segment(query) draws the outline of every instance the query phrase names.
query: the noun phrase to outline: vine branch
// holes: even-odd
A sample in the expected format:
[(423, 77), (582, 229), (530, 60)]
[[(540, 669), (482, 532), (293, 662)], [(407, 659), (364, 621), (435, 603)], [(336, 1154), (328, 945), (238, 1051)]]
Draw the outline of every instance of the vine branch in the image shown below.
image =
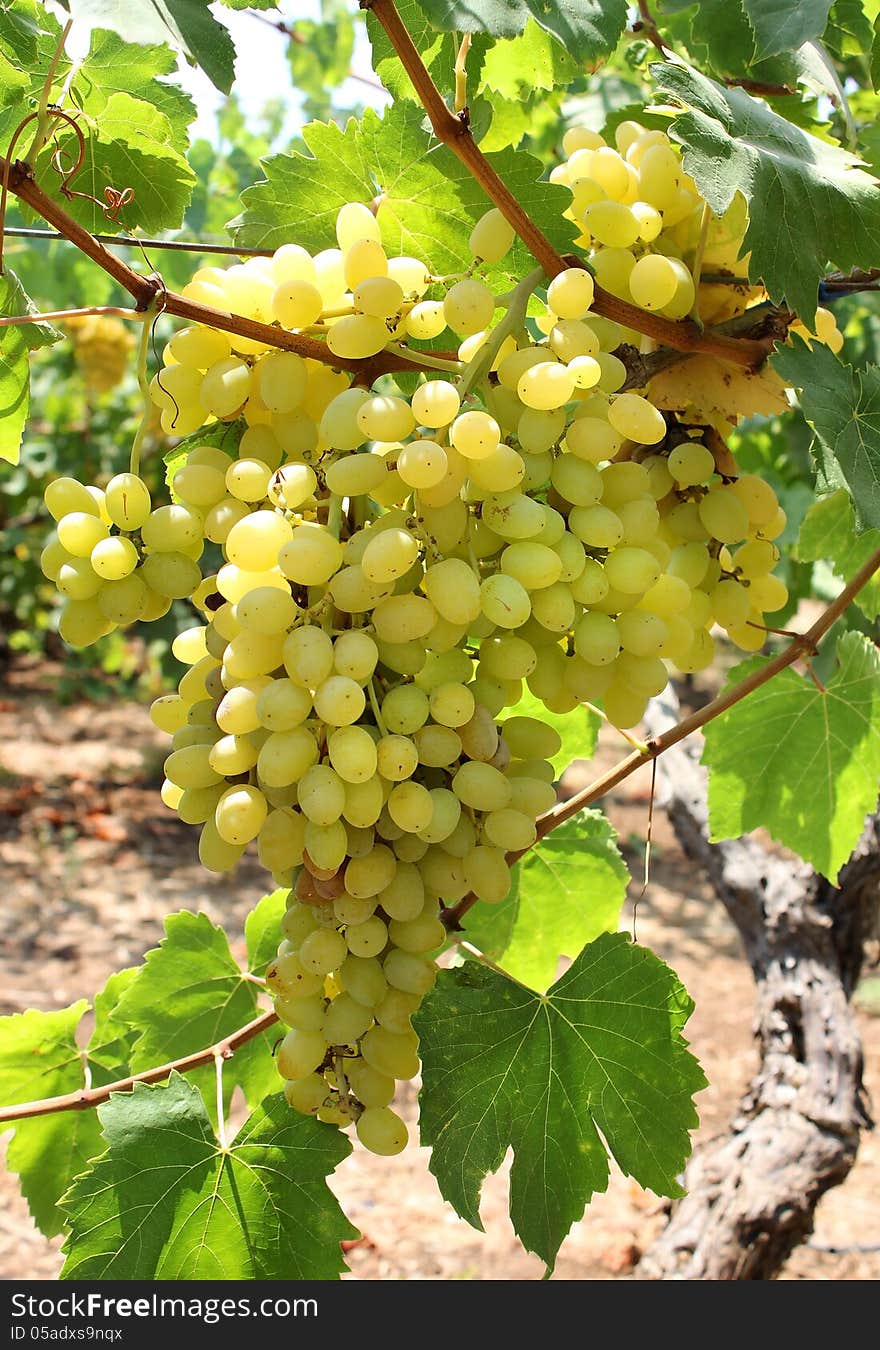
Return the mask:
[(185, 1073), (207, 1064), (231, 1058), (236, 1050), (279, 1021), (275, 1012), (265, 1012), (226, 1038), (193, 1054), (97, 1088), (84, 1088), (71, 1093), (16, 1105), (0, 1107), (0, 1124), (64, 1111), (91, 1109), (108, 1100), (111, 1094), (128, 1091), (137, 1083), (155, 1083), (166, 1079), (173, 1072)]

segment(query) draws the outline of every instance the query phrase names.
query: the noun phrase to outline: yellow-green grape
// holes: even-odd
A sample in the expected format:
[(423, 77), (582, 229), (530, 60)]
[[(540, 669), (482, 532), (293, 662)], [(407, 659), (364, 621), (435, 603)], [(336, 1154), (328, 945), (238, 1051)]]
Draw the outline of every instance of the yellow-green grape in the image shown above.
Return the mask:
[(548, 305), (553, 313), (561, 319), (582, 319), (592, 304), (594, 296), (594, 282), (590, 273), (581, 268), (569, 268), (561, 272), (551, 281), (547, 294)]
[(519, 379), (517, 386), (517, 394), (523, 404), (528, 408), (539, 410), (550, 410), (559, 408), (571, 399), (574, 389), (574, 376), (568, 367), (558, 362), (544, 361), (530, 366)]
[(640, 235), (639, 222), (629, 208), (618, 201), (602, 200), (590, 204), (585, 210), (582, 218), (585, 231), (601, 244), (614, 247), (628, 248), (636, 242)]
[(396, 467), (402, 481), (409, 487), (422, 491), (433, 488), (444, 482), (448, 474), (448, 455), (442, 446), (432, 440), (421, 440), (408, 443), (398, 454)]
[(361, 567), (368, 580), (380, 584), (395, 580), (409, 570), (419, 555), (420, 547), (418, 541), (405, 529), (392, 527), (376, 533), (365, 548), (361, 561)]
[(584, 614), (576, 623), (573, 633), (575, 652), (591, 665), (606, 665), (616, 659), (621, 645), (617, 622), (608, 615), (593, 611)]
[(465, 337), (486, 329), (491, 322), (495, 307), (495, 298), (488, 286), (478, 280), (463, 280), (450, 287), (443, 302), (444, 317), (448, 326), (461, 336)]
[(431, 340), (439, 336), (447, 326), (443, 301), (423, 301), (413, 306), (406, 319), (406, 328), (408, 335), (418, 340)]
[(705, 483), (711, 477), (715, 470), (714, 458), (711, 453), (700, 441), (684, 441), (671, 451), (668, 458), (668, 468), (677, 485), (684, 487)]
[[(365, 1061), (372, 1067), (387, 1076), (404, 1080), (415, 1076), (419, 1070), (419, 1060), (417, 1050), (417, 1039), (414, 1032), (399, 1034), (389, 1031), (386, 1027), (378, 1026), (367, 1032), (361, 1043), (361, 1052)], [(410, 954), (400, 953), (406, 957)]]
[[(329, 1043), (335, 1046), (354, 1046), (373, 1024), (372, 1010), (366, 1007), (344, 992), (333, 999), (326, 1011), (322, 1031)], [(342, 936), (336, 932), (335, 936)]]
[(488, 903), (499, 903), (509, 894), (511, 881), (510, 871), (503, 850), (494, 846), (478, 845), (468, 852), (463, 860), (463, 867), (466, 887)]
[(388, 259), (380, 242), (371, 238), (364, 238), (353, 241), (343, 252), (343, 271), (346, 286), (353, 291), (363, 280), (387, 276), (388, 266)]
[(360, 1141), (370, 1152), (383, 1156), (392, 1156), (398, 1154), (405, 1148), (408, 1141), (408, 1132), (405, 1122), (387, 1107), (367, 1107), (357, 1120), (356, 1129)]
[(133, 574), (117, 580), (108, 580), (103, 583), (97, 597), (98, 606), (108, 619), (118, 626), (125, 626), (138, 620), (143, 616), (148, 596), (147, 585), (139, 575)]
[(387, 320), (401, 311), (405, 298), (399, 282), (387, 276), (374, 275), (366, 277), (354, 286), (352, 300), (355, 310), (361, 313)]
[(348, 954), (344, 937), (336, 929), (318, 928), (309, 933), (303, 940), (298, 949), (297, 954), (301, 963), (305, 969), (319, 975), (326, 975), (340, 966)]
[(113, 524), (125, 531), (133, 531), (141, 528), (150, 515), (151, 503), (149, 491), (145, 483), (136, 475), (129, 473), (120, 473), (111, 478), (105, 490), (105, 501), (108, 514)]
[(343, 632), (335, 641), (332, 649), (334, 666), (337, 672), (356, 680), (360, 683), (365, 683), (372, 675), (378, 660), (378, 649), (376, 643), (369, 634), (355, 630)]
[(279, 1073), (287, 1079), (302, 1079), (313, 1073), (324, 1060), (329, 1049), (329, 1045), (322, 1032), (293, 1029), (284, 1038), (279, 1046), (276, 1059)]
[(347, 727), (358, 720), (365, 708), (365, 696), (361, 685), (346, 676), (336, 674), (330, 676), (317, 687), (314, 694), (314, 710), (319, 719), (330, 726), (339, 727)]
[(418, 423), (427, 427), (436, 428), (448, 425), (457, 416), (460, 409), (460, 396), (455, 386), (448, 381), (440, 379), (431, 379), (414, 391), (411, 403), (412, 411)]
[(256, 788), (249, 785), (238, 785), (227, 790), (218, 803), (215, 815), (215, 823), (219, 836), (230, 844), (245, 845), (256, 837), (265, 822), (268, 811), (265, 796)]
[(113, 624), (102, 611), (94, 598), (86, 598), (81, 600), (71, 599), (63, 607), (59, 621), (59, 634), (66, 643), (75, 648), (81, 648), (90, 645), (112, 630)]
[(609, 422), (622, 436), (642, 444), (655, 444), (665, 437), (667, 429), (665, 420), (661, 412), (645, 398), (633, 393), (624, 393), (617, 396), (610, 405), (608, 414)]
[(98, 505), (86, 486), (71, 477), (60, 477), (49, 483), (44, 491), (44, 502), (53, 519), (60, 521), (64, 516), (74, 513), (82, 513), (97, 517), (99, 513)]
[(88, 559), (96, 545), (108, 537), (108, 528), (97, 516), (83, 511), (74, 511), (64, 515), (58, 520), (57, 533), (59, 543), (72, 557)]
[(305, 1115), (316, 1115), (325, 1104), (329, 1096), (329, 1089), (323, 1076), (314, 1072), (300, 1078), (287, 1081), (284, 1087), (284, 1095), (287, 1102), (292, 1108)]
[(327, 346), (333, 354), (344, 359), (360, 359), (374, 355), (381, 351), (389, 339), (389, 333), (384, 320), (368, 315), (355, 314), (336, 320), (328, 331)]
[(411, 406), (402, 399), (388, 395), (378, 395), (369, 399), (361, 405), (357, 413), (357, 422), (365, 437), (371, 440), (388, 441), (403, 440), (414, 430), (416, 419)]
[(500, 261), (509, 251), (515, 239), (515, 232), (498, 208), (492, 208), (484, 214), (472, 229), (469, 240), (469, 248), (472, 256), (485, 262), (494, 263)]
[(94, 570), (89, 559), (72, 557), (65, 553), (66, 560), (61, 563), (54, 578), (57, 589), (62, 595), (74, 600), (85, 600), (97, 595), (102, 585), (102, 579)]
[(635, 263), (629, 277), (629, 286), (632, 299), (639, 307), (649, 311), (657, 311), (665, 309), (675, 298), (679, 282), (679, 277), (671, 260), (661, 254), (646, 254)]
[(699, 519), (711, 537), (723, 543), (730, 544), (738, 543), (746, 537), (749, 527), (748, 510), (732, 486), (713, 486), (699, 503)]

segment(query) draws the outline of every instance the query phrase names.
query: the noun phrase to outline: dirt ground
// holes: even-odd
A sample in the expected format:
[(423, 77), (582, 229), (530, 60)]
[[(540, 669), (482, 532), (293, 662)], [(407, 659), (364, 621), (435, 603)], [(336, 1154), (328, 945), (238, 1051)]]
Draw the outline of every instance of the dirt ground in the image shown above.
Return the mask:
[[(51, 695), (58, 671), (22, 661), (8, 674), (0, 708), (0, 1013), (60, 1007), (99, 988), (112, 971), (137, 962), (161, 937), (163, 916), (178, 909), (203, 910), (234, 936), (266, 886), (256, 859), (245, 862), (233, 879), (211, 877), (198, 866), (194, 831), (179, 823), (157, 798), (165, 740), (150, 724), (145, 706), (112, 700), (57, 707)], [(364, 1238), (347, 1253), (353, 1279), (539, 1279), (543, 1264), (520, 1249), (507, 1217), (505, 1170), (486, 1182), (482, 1212), (485, 1234), (474, 1231), (443, 1201), (428, 1169), (429, 1151), (413, 1147), (399, 1158), (381, 1159), (356, 1148), (331, 1180), (332, 1189)], [(701, 1123), (696, 1142), (722, 1130), (756, 1063), (751, 1034), (752, 983), (733, 928), (702, 876), (686, 861), (663, 817), (656, 817), (651, 887), (638, 906), (638, 936), (676, 969), (697, 1004), (687, 1035), (712, 1084), (698, 1099)], [(821, 1201), (814, 1239), (794, 1254), (782, 1278), (807, 1280), (880, 1279), (880, 1139), (868, 1133), (848, 1181)], [(617, 1174), (606, 1194), (595, 1199), (562, 1247), (555, 1280), (624, 1279), (664, 1221), (664, 1203)], [(49, 1243), (36, 1231), (11, 1175), (0, 1174), (0, 1278), (55, 1278), (61, 1264), (57, 1241)], [(632, 777), (605, 802), (639, 892), (650, 781), (648, 770)], [(880, 1100), (880, 1017), (859, 1013), (866, 1051), (868, 1088), (875, 1104)], [(620, 744), (603, 744), (599, 761), (609, 764), (622, 753)], [(412, 1089), (402, 1105), (411, 1122), (417, 1114)], [(632, 926), (632, 907), (627, 905), (622, 923)]]

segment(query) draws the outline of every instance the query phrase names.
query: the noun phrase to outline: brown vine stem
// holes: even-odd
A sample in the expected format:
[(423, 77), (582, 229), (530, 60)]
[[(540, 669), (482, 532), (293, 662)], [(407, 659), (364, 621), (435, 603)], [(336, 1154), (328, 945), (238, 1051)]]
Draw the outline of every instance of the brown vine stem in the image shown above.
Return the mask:
[(330, 354), (324, 342), (205, 305), (165, 288), (159, 277), (146, 277), (135, 271), (102, 244), (37, 185), (28, 166), (18, 161), (10, 164), (0, 156), (0, 173), (8, 173), (8, 188), (96, 263), (135, 298), (139, 310), (146, 310), (155, 297), (160, 296), (162, 312), (249, 338), (278, 349), (291, 351), (335, 368), (368, 373), (371, 379), (392, 371), (428, 369), (415, 355), (411, 358), (397, 353), (383, 352), (365, 360), (342, 358)]
[[(847, 608), (855, 596), (880, 568), (879, 548), (854, 575), (848, 584), (806, 632), (795, 637), (786, 648), (764, 666), (661, 735), (648, 741), (643, 749), (630, 754), (584, 789), (556, 806), (537, 821), (537, 842), (601, 797), (643, 765), (653, 761), (665, 751), (733, 706), (799, 659), (815, 653), (818, 643)], [(449, 932), (460, 930), (462, 919), (478, 900), (470, 894), (441, 913), (441, 919)], [(507, 855), (509, 863), (518, 860), (528, 849)]]
[(108, 1100), (111, 1094), (130, 1090), (137, 1083), (154, 1083), (166, 1079), (174, 1071), (185, 1073), (206, 1064), (228, 1059), (242, 1046), (276, 1023), (278, 1019), (274, 1012), (265, 1012), (226, 1038), (193, 1054), (97, 1088), (85, 1088), (68, 1094), (0, 1108), (0, 1124), (62, 1111), (91, 1109)]
[[(402, 21), (392, 0), (359, 0), (361, 8), (371, 10), (389, 38), (427, 113), (435, 134), (467, 168), (522, 240), (550, 278), (571, 266), (584, 267), (582, 259), (561, 256), (544, 234), (533, 222), (474, 141), (466, 114), (456, 115), (448, 108)], [(706, 353), (745, 367), (758, 367), (772, 350), (772, 342), (747, 339), (736, 339), (702, 330), (692, 321), (674, 321), (646, 312), (623, 300), (596, 284), (592, 309), (598, 314), (640, 332), (661, 344), (681, 351)]]

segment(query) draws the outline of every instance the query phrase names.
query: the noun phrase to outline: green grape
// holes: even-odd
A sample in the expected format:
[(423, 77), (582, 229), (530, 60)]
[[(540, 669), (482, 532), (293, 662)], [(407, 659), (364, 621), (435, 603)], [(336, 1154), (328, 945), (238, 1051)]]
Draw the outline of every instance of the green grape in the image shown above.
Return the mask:
[[(674, 300), (678, 285), (678, 275), (670, 260), (661, 254), (646, 254), (636, 262), (629, 278), (629, 288), (634, 303), (645, 310), (654, 311), (662, 310)], [(641, 238), (642, 223), (636, 219), (635, 213), (631, 213), (639, 228)]]
[(445, 944), (447, 933), (434, 908), (434, 913), (425, 911), (411, 920), (391, 920), (388, 929), (388, 934), (395, 947), (403, 951), (415, 954), (427, 952)]
[[(330, 825), (339, 820), (345, 804), (345, 790), (341, 779), (329, 765), (314, 764), (303, 773), (298, 784), (298, 803), (303, 813), (310, 820), (319, 825)], [(292, 735), (297, 733), (286, 733)]]
[(511, 793), (510, 784), (503, 774), (489, 764), (469, 760), (459, 768), (452, 780), (452, 790), (462, 803), (472, 808), (487, 811), (498, 810), (508, 805)]
[(366, 730), (361, 727), (347, 725), (332, 732), (327, 741), (327, 750), (331, 765), (340, 778), (347, 784), (365, 783), (375, 775), (377, 768), (377, 755), (376, 744)]
[(367, 439), (381, 441), (390, 441), (403, 440), (411, 434), (416, 424), (416, 419), (410, 405), (400, 398), (388, 395), (377, 395), (362, 403), (357, 414), (358, 426)]
[(298, 782), (317, 760), (318, 751), (314, 736), (304, 725), (291, 730), (271, 733), (260, 747), (257, 764), (257, 772), (261, 783), (270, 788), (280, 788)]
[(734, 564), (738, 572), (747, 580), (755, 580), (768, 574), (779, 560), (780, 554), (776, 545), (769, 540), (748, 540), (739, 548), (734, 557)]
[[(312, 700), (308, 691), (294, 684), (290, 679), (274, 679), (256, 693), (255, 715), (258, 724), (273, 732), (287, 731), (299, 726), (308, 718), (312, 711)], [(238, 690), (231, 690), (224, 698), (223, 703), (230, 699), (230, 706), (238, 701), (233, 696), (237, 694)], [(246, 731), (256, 730), (256, 726), (251, 726), (249, 716)], [(239, 690), (248, 691), (247, 686), (238, 686)], [(238, 694), (239, 700), (244, 700), (245, 694)], [(218, 723), (221, 714), (218, 708)]]
[(593, 301), (594, 293), (593, 279), (589, 272), (579, 268), (569, 268), (561, 272), (551, 281), (547, 294), (548, 306), (557, 317), (563, 319), (582, 319), (589, 309)]
[(361, 567), (368, 580), (380, 584), (395, 580), (404, 575), (418, 558), (420, 550), (419, 543), (407, 530), (393, 527), (380, 530), (367, 544), (361, 560)]
[(477, 333), (487, 328), (491, 322), (495, 308), (495, 298), (489, 288), (482, 282), (475, 280), (463, 280), (450, 287), (443, 302), (444, 317), (447, 324), (455, 332), (464, 337)]
[(727, 579), (719, 582), (709, 593), (713, 616), (716, 622), (725, 628), (740, 627), (747, 622), (752, 604), (752, 589), (742, 586), (734, 579)]
[(362, 359), (376, 354), (382, 350), (389, 338), (388, 330), (384, 320), (369, 315), (355, 314), (334, 321), (329, 330), (327, 340), (327, 347), (335, 355), (344, 359)]
[(429, 700), (424, 691), (413, 684), (402, 684), (389, 691), (382, 702), (381, 709), (384, 723), (391, 733), (409, 736), (423, 726), (428, 719), (429, 709)]
[(278, 1049), (276, 1060), (279, 1073), (287, 1079), (302, 1079), (313, 1073), (326, 1057), (329, 1046), (322, 1032), (302, 1030), (294, 1028), (283, 1039)]
[(530, 366), (520, 378), (517, 384), (517, 394), (523, 404), (530, 409), (547, 411), (560, 408), (571, 399), (574, 391), (574, 376), (566, 365), (550, 361), (543, 361)]
[(738, 543), (746, 537), (749, 527), (749, 518), (747, 509), (733, 486), (712, 486), (699, 503), (699, 519), (712, 538), (727, 544)]
[(367, 1032), (362, 1041), (361, 1052), (365, 1061), (379, 1072), (393, 1078), (406, 1079), (414, 1077), (419, 1072), (419, 1060), (417, 1050), (417, 1039), (413, 1032), (398, 1034), (390, 1031), (386, 1028), (378, 1026)]
[(355, 681), (345, 676), (335, 674), (330, 676), (318, 686), (314, 694), (314, 707), (316, 715), (329, 726), (344, 727), (356, 722), (363, 712), (365, 705), (365, 697), (362, 687)]
[[(357, 898), (365, 898), (377, 895), (389, 885), (395, 876), (397, 865), (394, 855), (387, 845), (377, 843), (367, 854), (351, 859), (346, 870), (345, 882), (348, 893)], [(354, 953), (360, 955), (365, 953)]]
[(449, 472), (449, 458), (446, 450), (436, 442), (428, 439), (411, 442), (402, 448), (397, 455), (397, 471), (402, 481), (409, 487), (422, 491), (436, 487), (445, 481)]
[(493, 208), (484, 214), (472, 229), (469, 239), (469, 249), (473, 257), (489, 263), (499, 262), (509, 251), (515, 241), (515, 232), (500, 210)]
[(502, 849), (490, 846), (478, 845), (469, 852), (463, 860), (464, 875), (467, 888), (488, 903), (497, 903), (506, 898), (510, 891), (511, 875)]
[(731, 485), (733, 491), (747, 508), (750, 524), (753, 528), (769, 525), (774, 519), (779, 509), (779, 504), (774, 490), (771, 485), (756, 475), (746, 473), (740, 475)]
[[(273, 873), (280, 873), (300, 865), (303, 859), (306, 825), (303, 817), (285, 809), (270, 810), (257, 838), (259, 858), (262, 866)], [(265, 794), (270, 801), (271, 796), (268, 790)]]
[(225, 735), (214, 743), (209, 754), (209, 762), (216, 772), (226, 777), (233, 777), (246, 772), (256, 763), (258, 755), (257, 747), (245, 736)]
[(66, 643), (75, 648), (80, 648), (90, 645), (112, 630), (113, 624), (101, 610), (94, 598), (87, 598), (81, 600), (71, 599), (63, 607), (59, 622), (59, 634)]
[(391, 919), (405, 921), (416, 918), (421, 912), (424, 904), (424, 885), (418, 868), (412, 863), (398, 862), (396, 872), (390, 883), (379, 894), (379, 902), (386, 915)]
[(596, 464), (613, 458), (622, 445), (622, 437), (610, 424), (607, 419), (594, 416), (582, 415), (575, 418), (568, 427), (565, 436), (565, 444), (569, 452), (578, 458)]
[(83, 514), (99, 517), (99, 507), (88, 488), (73, 478), (64, 476), (57, 478), (48, 484), (44, 492), (44, 502), (51, 516), (57, 521), (70, 514)]
[(334, 998), (327, 1009), (323, 1025), (323, 1034), (331, 1045), (354, 1045), (369, 1029), (373, 1024), (373, 1012), (349, 995), (343, 993)]
[(606, 665), (615, 660), (620, 649), (620, 637), (617, 622), (608, 615), (593, 611), (585, 613), (577, 622), (573, 633), (575, 652), (591, 665)]
[[(380, 1026), (397, 1035), (403, 1036), (412, 1033), (411, 1017), (420, 1005), (422, 994), (410, 992), (394, 987), (387, 987), (386, 992), (374, 1009), (374, 1015)], [(396, 949), (386, 958), (386, 962), (393, 959), (393, 964), (408, 968), (407, 963), (411, 963), (411, 973), (414, 979), (424, 981), (427, 976), (431, 976), (432, 982), (436, 974), (436, 968), (432, 963), (420, 957), (413, 957)]]
[(240, 859), (243, 852), (243, 846), (224, 839), (217, 830), (214, 820), (209, 818), (202, 827), (199, 838), (199, 861), (209, 871), (221, 873), (232, 870)]
[(383, 1156), (392, 1156), (398, 1154), (405, 1148), (408, 1141), (408, 1132), (405, 1122), (387, 1107), (367, 1107), (358, 1119), (356, 1129), (359, 1140), (370, 1152)]
[(292, 537), (292, 527), (282, 515), (270, 510), (257, 510), (234, 524), (225, 541), (225, 551), (229, 561), (248, 571), (259, 572), (274, 567), (277, 563), (279, 551)]
[(480, 590), (482, 611), (491, 622), (502, 628), (509, 629), (519, 629), (527, 620), (531, 612), (531, 603), (528, 592), (516, 578), (503, 574), (496, 574), (486, 578), (481, 584)]
[(451, 427), (450, 436), (452, 444), (459, 453), (467, 459), (476, 460), (486, 458), (497, 450), (501, 440), (500, 427), (493, 417), (486, 413), (476, 410), (463, 413), (456, 417)]
[(68, 554), (76, 558), (88, 559), (98, 543), (107, 538), (108, 528), (98, 516), (84, 511), (68, 512), (59, 519), (57, 529), (58, 541)]
[(298, 957), (304, 969), (318, 975), (326, 975), (338, 968), (347, 957), (347, 949), (344, 937), (336, 929), (318, 928), (309, 933), (303, 940), (297, 952)]
[(350, 995), (353, 1000), (371, 1010), (377, 1006), (385, 996), (388, 986), (381, 962), (374, 957), (366, 958), (349, 953), (339, 969), (338, 975), (343, 990)]
[(624, 437), (642, 444), (655, 444), (665, 437), (667, 430), (666, 422), (661, 412), (645, 398), (633, 393), (624, 393), (618, 395), (610, 405), (608, 415), (610, 424)]
[(346, 930), (346, 942), (352, 955), (362, 958), (370, 958), (378, 956), (385, 948), (388, 938), (388, 931), (384, 922), (374, 914), (363, 923)]
[(357, 312), (387, 320), (393, 316), (398, 316), (403, 308), (405, 299), (403, 290), (398, 281), (390, 277), (375, 275), (366, 277), (353, 287), (352, 303)]
[(642, 595), (659, 579), (661, 568), (655, 556), (645, 549), (628, 546), (621, 546), (610, 551), (604, 565), (606, 578), (612, 588), (630, 594)]
[(90, 560), (68, 556), (68, 560), (60, 564), (55, 581), (56, 587), (62, 595), (77, 601), (87, 600), (97, 595), (102, 586), (102, 579), (92, 568)]
[(129, 473), (120, 473), (111, 478), (105, 490), (105, 499), (107, 511), (112, 523), (122, 530), (129, 531), (140, 529), (149, 517), (151, 509), (151, 503), (149, 491), (145, 483), (137, 475)]
[(623, 527), (620, 519), (607, 505), (600, 504), (592, 506), (576, 507), (570, 512), (568, 522), (571, 533), (589, 548), (611, 549), (621, 542), (623, 535)]
[(406, 330), (408, 335), (418, 340), (429, 341), (439, 336), (447, 326), (443, 303), (439, 301), (422, 301), (414, 306), (406, 318)]
[(257, 788), (247, 785), (240, 785), (228, 789), (221, 798), (216, 808), (215, 821), (218, 834), (229, 844), (245, 845), (257, 836), (266, 821), (268, 810), (266, 799)]
[(710, 451), (699, 441), (684, 441), (671, 451), (668, 458), (668, 466), (670, 473), (678, 485), (685, 487), (705, 483), (715, 471), (715, 461)]
[(424, 637), (436, 623), (437, 613), (428, 598), (412, 594), (393, 596), (379, 602), (373, 610), (373, 622), (376, 634), (381, 641), (398, 644), (410, 642)]
[(257, 634), (270, 636), (285, 632), (289, 629), (300, 611), (290, 593), (275, 587), (257, 587), (245, 594), (236, 607), (236, 617), (241, 627)]
[(620, 614), (616, 622), (621, 648), (637, 656), (647, 657), (656, 655), (666, 638), (668, 630), (664, 620), (657, 615), (645, 610), (634, 609)]
[(417, 833), (424, 830), (431, 822), (433, 814), (433, 803), (431, 793), (421, 784), (411, 780), (397, 785), (392, 789), (387, 804), (388, 811), (395, 824), (408, 833)]
[(331, 638), (321, 629), (313, 625), (307, 625), (293, 630), (285, 640), (283, 651), (283, 664), (292, 682), (304, 688), (315, 689), (329, 677), (333, 668), (333, 644)]
[(627, 206), (618, 201), (605, 200), (595, 202), (588, 206), (583, 216), (584, 229), (600, 244), (615, 247), (628, 248), (636, 242), (639, 237), (639, 222)]
[(357, 1098), (367, 1108), (378, 1108), (386, 1106), (393, 1100), (395, 1090), (395, 1080), (391, 1076), (380, 1073), (360, 1058), (345, 1060), (344, 1071), (351, 1088)]
[[(533, 816), (511, 807), (488, 813), (484, 820), (484, 835), (492, 845), (506, 852), (527, 850), (535, 842), (537, 835)], [(391, 932), (395, 942), (400, 940)]]
[(304, 1077), (287, 1081), (284, 1087), (284, 1095), (287, 1102), (294, 1110), (306, 1115), (316, 1115), (324, 1107), (329, 1095), (328, 1088), (323, 1076), (317, 1073), (310, 1073)]

